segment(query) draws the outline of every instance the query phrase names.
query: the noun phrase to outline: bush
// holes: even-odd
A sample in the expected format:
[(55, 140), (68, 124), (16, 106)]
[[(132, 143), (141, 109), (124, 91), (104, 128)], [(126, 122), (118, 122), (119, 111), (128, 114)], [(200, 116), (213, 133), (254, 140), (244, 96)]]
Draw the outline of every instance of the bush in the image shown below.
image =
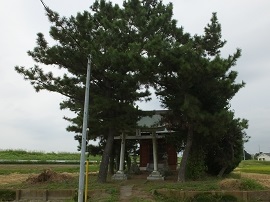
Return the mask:
[(262, 190), (266, 188), (264, 187), (260, 184), (259, 183), (252, 179), (243, 178), (242, 180), (241, 178), (241, 185), (240, 189), (243, 190)]
[(14, 201), (16, 198), (16, 192), (12, 190), (0, 190), (0, 201)]
[(199, 149), (195, 150), (193, 150), (189, 157), (187, 164), (186, 173), (186, 175), (188, 179), (197, 180), (205, 176), (206, 166), (205, 167), (204, 156), (205, 156), (203, 150)]
[[(224, 156), (226, 152), (227, 151), (221, 151), (223, 152), (217, 151), (216, 152), (216, 148), (212, 147), (214, 148), (209, 148), (208, 152), (206, 155), (205, 161), (207, 168), (207, 173), (211, 175), (218, 175), (220, 171), (223, 167), (222, 163), (220, 161), (222, 158), (225, 162), (224, 158), (225, 158)], [(224, 173), (224, 174), (228, 174), (230, 173), (238, 166), (242, 159), (242, 151), (240, 146), (239, 145), (240, 149), (238, 148), (234, 150), (234, 157), (230, 160), (227, 163), (227, 167)]]
[(237, 202), (237, 198), (233, 196), (229, 195), (222, 195), (214, 194), (216, 195), (209, 193), (202, 193), (204, 194), (199, 194), (194, 197), (192, 201), (193, 202), (210, 202), (208, 201), (215, 202)]

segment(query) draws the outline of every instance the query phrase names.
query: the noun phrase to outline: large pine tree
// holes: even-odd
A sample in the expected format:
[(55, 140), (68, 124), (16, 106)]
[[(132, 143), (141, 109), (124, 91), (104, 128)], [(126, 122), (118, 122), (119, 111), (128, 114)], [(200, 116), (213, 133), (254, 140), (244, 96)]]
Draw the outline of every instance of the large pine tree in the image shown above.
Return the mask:
[(164, 53), (160, 53), (160, 57), (162, 61), (159, 65), (159, 69), (157, 75), (157, 95), (159, 95), (164, 106), (171, 110), (174, 118), (172, 124), (176, 124), (177, 126), (187, 130), (187, 136), (186, 143), (179, 171), (178, 181), (185, 182), (185, 174), (187, 162), (194, 138), (198, 135), (208, 134), (211, 127), (205, 123), (210, 120), (215, 116), (223, 111), (229, 109), (229, 102), (239, 89), (243, 87), (244, 83), (236, 83), (237, 72), (229, 69), (236, 64), (236, 60), (240, 57), (240, 51), (239, 49), (232, 55), (227, 58), (222, 58), (220, 54), (220, 49), (225, 45), (225, 41), (221, 41), (221, 26), (218, 21), (215, 13), (214, 13), (209, 24), (206, 26), (204, 35), (200, 36), (196, 35), (190, 39), (187, 43), (176, 42), (170, 50)]
[[(16, 66), (16, 71), (32, 84), (36, 91), (45, 90), (59, 93), (67, 97), (60, 105), (61, 109), (68, 109), (76, 113), (76, 118), (66, 118), (71, 124), (67, 129), (76, 133), (76, 137), (80, 142), (81, 136), (84, 94), (86, 76), (87, 56), (91, 53), (92, 59), (90, 94), (90, 116), (89, 120), (90, 138), (102, 137), (106, 141), (99, 173), (99, 182), (106, 182), (109, 159), (112, 150), (114, 135), (119, 135), (120, 131), (131, 129), (135, 127), (140, 111), (135, 105), (136, 101), (149, 98), (148, 83), (152, 78), (159, 61), (155, 54), (149, 54), (155, 50), (163, 50), (165, 45), (174, 43), (176, 35), (179, 39), (183, 31), (176, 26), (176, 21), (172, 19), (172, 4), (164, 5), (162, 1), (152, 0), (132, 0), (124, 1), (122, 7), (103, 0), (96, 0), (91, 7), (91, 11), (85, 11), (69, 18), (61, 17), (57, 13), (46, 7), (47, 14), (52, 26), (50, 30), (50, 35), (55, 42), (55, 45), (49, 45), (43, 34), (38, 32), (37, 46), (27, 53), (38, 63), (33, 67), (28, 68)], [(47, 72), (48, 68), (57, 68), (64, 69), (67, 73), (57, 77), (51, 72)]]

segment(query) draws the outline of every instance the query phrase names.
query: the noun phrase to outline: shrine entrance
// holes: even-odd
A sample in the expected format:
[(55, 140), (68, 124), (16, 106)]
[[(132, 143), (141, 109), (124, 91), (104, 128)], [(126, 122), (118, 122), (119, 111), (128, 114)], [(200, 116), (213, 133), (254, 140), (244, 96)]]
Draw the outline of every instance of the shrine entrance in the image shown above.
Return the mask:
[(140, 170), (146, 170), (152, 173), (146, 178), (149, 180), (164, 180), (164, 176), (158, 170), (168, 168), (172, 170), (176, 170), (177, 164), (177, 153), (174, 147), (166, 142), (165, 135), (170, 135), (174, 131), (168, 131), (165, 126), (160, 124), (162, 116), (167, 110), (161, 110), (159, 111), (155, 111), (155, 115), (143, 117), (138, 123), (138, 128), (134, 136), (127, 136), (123, 132), (121, 136), (114, 137), (117, 139), (121, 139), (121, 143), (120, 160), (119, 169), (112, 178), (116, 180), (121, 180), (128, 179), (124, 172), (124, 162), (125, 144), (128, 139), (135, 139), (140, 141)]

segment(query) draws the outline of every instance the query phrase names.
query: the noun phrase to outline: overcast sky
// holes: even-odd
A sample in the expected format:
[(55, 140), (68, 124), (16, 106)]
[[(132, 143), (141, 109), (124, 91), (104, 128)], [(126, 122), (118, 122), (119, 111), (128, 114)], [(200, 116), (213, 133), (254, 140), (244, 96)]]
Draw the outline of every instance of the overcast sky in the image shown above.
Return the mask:
[[(38, 0), (0, 0), (0, 7), (1, 26), (0, 39), (0, 149), (22, 149), (31, 151), (60, 152), (64, 151), (71, 152), (77, 152), (77, 143), (74, 139), (74, 134), (66, 132), (65, 128), (69, 124), (61, 118), (65, 116), (72, 116), (71, 112), (59, 110), (59, 103), (65, 98), (55, 93), (49, 93), (44, 91), (36, 93), (29, 82), (24, 81), (22, 76), (13, 71), (15, 65), (31, 67), (34, 63), (26, 52), (35, 48), (36, 33), (41, 32), (48, 36), (50, 24), (47, 19), (43, 6)], [(259, 151), (270, 152), (270, 89), (270, 66), (270, 0), (264, 0), (178, 0), (164, 1), (164, 3), (172, 2), (174, 6), (174, 18), (178, 20), (179, 26), (183, 26), (185, 31), (194, 34), (203, 34), (203, 29), (210, 20), (212, 12), (217, 12), (218, 19), (222, 26), (223, 39), (228, 40), (221, 54), (226, 57), (238, 48), (242, 48), (242, 55), (234, 69), (239, 72), (238, 81), (246, 81), (246, 87), (240, 90), (231, 103), (231, 107), (235, 112), (237, 117), (249, 119), (249, 128), (246, 132), (252, 138), (245, 145), (246, 150), (253, 154)], [(43, 0), (47, 5), (62, 16), (70, 16), (88, 9), (94, 0)], [(159, 103), (155, 100), (150, 103), (140, 105), (142, 109), (148, 110), (153, 109), (160, 109)], [(123, 4), (121, 0), (112, 0), (113, 3)]]

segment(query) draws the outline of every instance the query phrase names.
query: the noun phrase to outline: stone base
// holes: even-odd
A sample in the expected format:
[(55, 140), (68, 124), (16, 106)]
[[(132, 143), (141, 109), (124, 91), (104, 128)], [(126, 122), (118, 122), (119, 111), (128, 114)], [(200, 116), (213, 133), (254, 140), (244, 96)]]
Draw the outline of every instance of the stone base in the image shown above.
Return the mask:
[(164, 176), (161, 175), (159, 171), (153, 171), (147, 178), (147, 180), (164, 180)]
[(118, 171), (112, 176), (112, 180), (127, 180), (128, 178), (128, 176), (122, 171)]

